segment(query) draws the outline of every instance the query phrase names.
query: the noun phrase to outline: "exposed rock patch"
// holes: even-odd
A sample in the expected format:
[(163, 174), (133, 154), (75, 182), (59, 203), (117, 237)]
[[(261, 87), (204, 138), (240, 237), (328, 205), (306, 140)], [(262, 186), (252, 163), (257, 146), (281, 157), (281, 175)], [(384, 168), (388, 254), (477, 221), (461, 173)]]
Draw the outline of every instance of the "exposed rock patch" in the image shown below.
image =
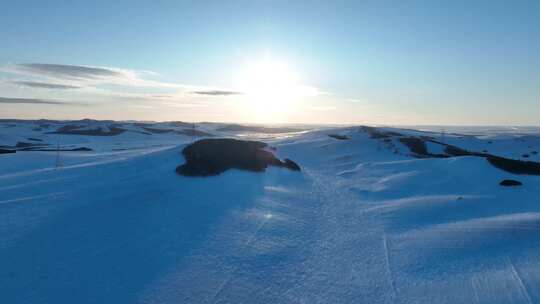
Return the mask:
[(518, 174), (536, 175), (540, 175), (540, 163), (531, 161), (526, 161), (516, 160), (490, 155), (485, 158), (494, 166), (511, 173)]
[[(383, 140), (383, 142), (390, 143), (392, 138), (396, 138), (402, 143), (411, 151), (413, 157), (422, 158), (442, 158), (466, 156), (473, 156), (486, 158), (490, 164), (504, 171), (516, 174), (540, 175), (540, 162), (526, 161), (510, 159), (490, 154), (485, 150), (482, 152), (469, 151), (453, 145), (451, 145), (438, 141), (431, 137), (423, 136), (418, 137), (412, 136), (404, 136), (398, 133), (400, 135), (394, 135), (394, 132), (385, 132), (373, 127), (362, 126), (360, 130), (369, 133), (371, 138)], [(426, 142), (430, 142), (439, 145), (443, 147), (443, 154), (439, 154), (431, 153), (427, 147)], [(534, 150), (529, 154), (536, 154)], [(525, 158), (531, 156), (526, 154)]]
[(294, 171), (301, 171), (301, 169), (299, 165), (295, 162), (287, 158), (286, 157), (283, 161), (283, 167), (287, 168)]
[(16, 150), (6, 149), (4, 149), (0, 148), (0, 154), (16, 153)]
[(17, 150), (20, 151), (45, 151), (52, 152), (56, 151), (65, 152), (83, 152), (92, 151), (94, 150), (88, 147), (65, 148), (55, 149), (57, 148), (46, 148), (39, 146), (41, 147), (31, 147), (20, 149)]
[(370, 138), (377, 139), (404, 136), (400, 133), (391, 131), (383, 131), (378, 129), (378, 128), (366, 126), (361, 126), (360, 129), (364, 132), (369, 134)]
[(446, 145), (444, 152), (451, 156), (469, 156), (473, 155), (472, 153), (464, 149), (451, 145)]
[(267, 147), (267, 143), (256, 141), (249, 141), (221, 138), (223, 139), (203, 139), (189, 145), (183, 149), (182, 153), (186, 159), (186, 163), (177, 167), (176, 172), (181, 175), (188, 176), (208, 176), (217, 175), (233, 168), (258, 172), (264, 171), (269, 166), (273, 166), (284, 167), (292, 170), (299, 171), (300, 167), (294, 162), (288, 159), (282, 161), (275, 157), (273, 153), (263, 148)]
[(51, 151), (70, 152), (84, 152), (93, 151), (93, 149), (86, 147), (76, 147), (78, 148), (73, 148), (51, 149), (29, 149), (24, 151)]
[(15, 146), (15, 148), (20, 149), (35, 147), (42, 147), (46, 145), (47, 144), (39, 143), (33, 143), (21, 142), (17, 142)]
[(157, 134), (161, 134), (170, 133), (189, 136), (193, 136), (208, 137), (213, 136), (212, 134), (202, 131), (195, 129), (185, 129), (181, 130), (169, 129), (162, 129), (146, 127), (143, 127), (143, 129), (151, 133)]
[(118, 135), (125, 132), (127, 130), (122, 128), (114, 126), (110, 126), (108, 129), (110, 130), (104, 130), (103, 128), (99, 127), (92, 129), (81, 129), (85, 126), (73, 125), (66, 125), (59, 128), (53, 132), (48, 132), (48, 134), (53, 134), (76, 135), (99, 136), (113, 136)]
[(162, 129), (146, 127), (141, 127), (145, 130), (151, 133), (158, 134), (173, 133), (176, 131), (173, 129)]
[(422, 139), (413, 137), (402, 137), (404, 138), (399, 138), (399, 141), (408, 147), (416, 156), (420, 156), (424, 157), (429, 156), (429, 151), (428, 153), (427, 147), (425, 143)]

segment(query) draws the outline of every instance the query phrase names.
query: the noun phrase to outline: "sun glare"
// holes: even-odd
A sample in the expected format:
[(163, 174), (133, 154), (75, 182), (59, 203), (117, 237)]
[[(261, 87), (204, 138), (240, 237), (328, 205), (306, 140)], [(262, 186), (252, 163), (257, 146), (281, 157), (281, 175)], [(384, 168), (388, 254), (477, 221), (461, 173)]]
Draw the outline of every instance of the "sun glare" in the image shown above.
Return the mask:
[(238, 86), (243, 93), (243, 108), (247, 110), (253, 119), (262, 122), (276, 122), (284, 119), (286, 116), (294, 111), (301, 97), (305, 94), (305, 90), (300, 84), (297, 74), (286, 63), (272, 60), (265, 60), (247, 65), (239, 74), (237, 78)]

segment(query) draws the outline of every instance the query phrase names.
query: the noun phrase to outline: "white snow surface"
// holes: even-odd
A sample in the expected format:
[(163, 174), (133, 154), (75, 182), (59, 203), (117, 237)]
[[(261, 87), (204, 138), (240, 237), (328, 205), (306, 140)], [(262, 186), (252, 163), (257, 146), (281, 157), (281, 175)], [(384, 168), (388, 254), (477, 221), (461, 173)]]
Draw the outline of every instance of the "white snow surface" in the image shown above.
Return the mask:
[[(264, 134), (264, 141), (275, 147), (280, 158), (289, 157), (302, 167), (302, 173), (273, 167), (262, 173), (231, 170), (215, 177), (195, 178), (179, 176), (173, 170), (184, 161), (180, 151), (194, 138), (178, 134), (147, 134), (127, 132), (114, 136), (57, 135), (35, 129), (34, 122), (18, 121), (0, 124), (0, 145), (11, 146), (28, 138), (38, 138), (54, 146), (89, 147), (93, 152), (60, 152), (61, 167), (56, 169), (57, 152), (27, 151), (0, 155), (0, 303), (406, 303), (540, 303), (540, 176), (516, 175), (497, 169), (481, 157), (413, 158), (397, 141), (390, 149), (387, 142), (371, 138), (357, 127), (329, 129), (319, 128), (292, 134)], [(461, 129), (459, 134), (391, 128), (382, 128), (409, 135), (429, 136), (460, 147), (520, 159), (522, 154), (540, 150), (540, 129)], [(201, 130), (220, 136), (258, 138), (254, 135), (219, 133), (216, 124), (200, 125)], [(500, 187), (499, 182), (507, 177), (524, 182), (522, 187)], [(347, 135), (351, 140), (331, 139), (328, 134)], [(538, 155), (530, 154), (529, 159), (539, 161)], [(132, 124), (124, 128), (140, 131)], [(439, 149), (430, 143), (428, 149)]]

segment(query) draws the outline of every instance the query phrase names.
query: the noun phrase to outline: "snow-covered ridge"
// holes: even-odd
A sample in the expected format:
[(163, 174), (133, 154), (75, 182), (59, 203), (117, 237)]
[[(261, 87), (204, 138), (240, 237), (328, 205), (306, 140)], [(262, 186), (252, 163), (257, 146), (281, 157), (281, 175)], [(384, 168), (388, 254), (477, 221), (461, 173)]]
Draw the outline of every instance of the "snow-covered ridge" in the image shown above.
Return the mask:
[(16, 150), (64, 150), (81, 149), (103, 151), (112, 150), (131, 149), (137, 147), (146, 147), (148, 143), (155, 144), (167, 143), (169, 144), (187, 142), (206, 137), (236, 137), (265, 138), (270, 139), (294, 133), (298, 133), (310, 129), (306, 127), (249, 126), (213, 123), (190, 123), (177, 121), (167, 122), (148, 122), (126, 121), (93, 120), (88, 119), (68, 121), (46, 120), (26, 120), (0, 119), (0, 148)]

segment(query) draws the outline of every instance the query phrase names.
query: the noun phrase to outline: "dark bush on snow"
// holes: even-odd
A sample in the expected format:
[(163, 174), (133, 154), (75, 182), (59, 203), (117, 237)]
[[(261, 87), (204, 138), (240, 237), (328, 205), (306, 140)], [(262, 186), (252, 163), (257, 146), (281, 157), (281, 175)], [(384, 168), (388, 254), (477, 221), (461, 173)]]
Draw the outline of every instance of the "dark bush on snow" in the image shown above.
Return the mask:
[(232, 139), (203, 139), (191, 144), (184, 148), (182, 152), (186, 160), (186, 163), (176, 168), (176, 172), (182, 175), (189, 176), (206, 176), (217, 175), (229, 169), (233, 168), (258, 172), (264, 171), (269, 166), (285, 167), (294, 170), (300, 170), (299, 166), (291, 160), (282, 161), (275, 157), (273, 153), (264, 149), (268, 144), (256, 141), (248, 141)]
[(506, 179), (500, 182), (501, 187), (502, 186), (521, 186), (522, 184), (521, 182), (514, 180), (508, 179)]
[(333, 134), (328, 134), (329, 137), (339, 140), (347, 140), (351, 139), (349, 137), (345, 135)]

